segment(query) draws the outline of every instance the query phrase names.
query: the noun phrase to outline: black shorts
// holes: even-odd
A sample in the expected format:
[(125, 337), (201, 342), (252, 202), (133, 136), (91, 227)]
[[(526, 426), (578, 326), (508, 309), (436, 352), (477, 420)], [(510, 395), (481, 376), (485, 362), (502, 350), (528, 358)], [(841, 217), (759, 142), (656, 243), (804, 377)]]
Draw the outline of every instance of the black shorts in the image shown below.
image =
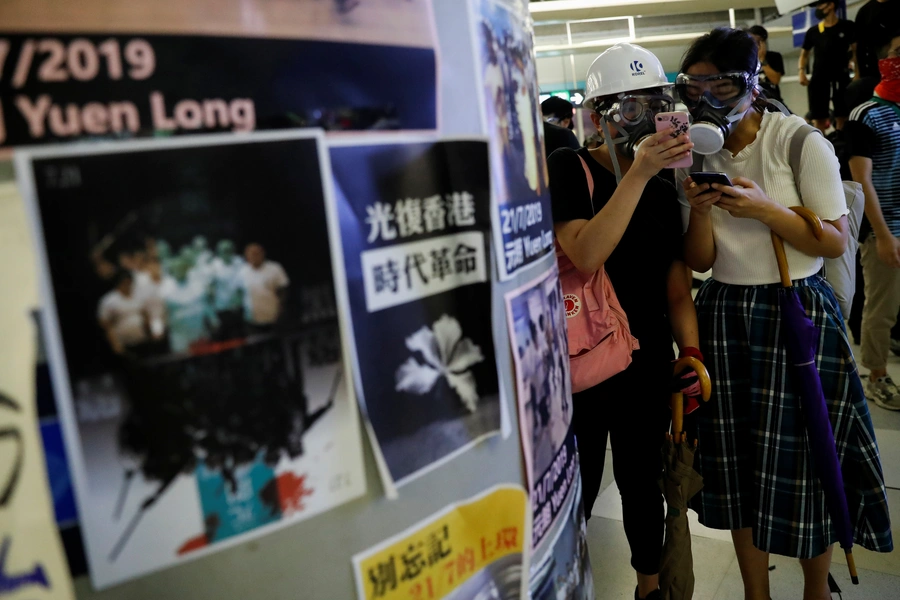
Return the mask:
[(827, 76), (819, 75), (813, 75), (808, 86), (808, 94), (809, 108), (812, 119), (826, 119), (830, 117), (829, 104), (833, 102), (835, 118), (848, 117), (850, 112), (849, 106), (846, 100), (846, 93), (850, 78), (843, 77), (838, 80), (830, 80)]

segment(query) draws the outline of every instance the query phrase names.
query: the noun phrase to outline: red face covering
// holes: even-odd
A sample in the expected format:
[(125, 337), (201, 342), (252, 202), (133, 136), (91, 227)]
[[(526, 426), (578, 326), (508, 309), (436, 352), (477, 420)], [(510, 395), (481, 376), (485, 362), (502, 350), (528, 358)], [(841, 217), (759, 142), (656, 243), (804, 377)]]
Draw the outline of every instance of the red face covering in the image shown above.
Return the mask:
[(894, 57), (879, 60), (878, 64), (881, 75), (881, 82), (875, 87), (875, 93), (881, 98), (896, 103), (900, 103), (900, 57)]

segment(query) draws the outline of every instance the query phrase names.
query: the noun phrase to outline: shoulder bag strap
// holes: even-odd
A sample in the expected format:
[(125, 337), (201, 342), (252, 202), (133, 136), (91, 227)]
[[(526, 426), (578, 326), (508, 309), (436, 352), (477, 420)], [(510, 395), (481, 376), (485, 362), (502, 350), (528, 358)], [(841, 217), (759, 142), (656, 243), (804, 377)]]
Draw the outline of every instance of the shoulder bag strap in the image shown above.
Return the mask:
[(596, 214), (594, 207), (593, 201), (594, 183), (592, 175), (589, 167), (585, 160), (581, 155), (576, 153), (580, 160), (586, 177), (589, 194), (589, 198), (591, 203), (592, 209), (593, 214)]
[(811, 134), (818, 133), (822, 133), (818, 129), (808, 124), (804, 124), (795, 130), (790, 141), (789, 152), (789, 161), (798, 195), (802, 203), (802, 195), (800, 185), (799, 171), (801, 160), (803, 146), (807, 137)]

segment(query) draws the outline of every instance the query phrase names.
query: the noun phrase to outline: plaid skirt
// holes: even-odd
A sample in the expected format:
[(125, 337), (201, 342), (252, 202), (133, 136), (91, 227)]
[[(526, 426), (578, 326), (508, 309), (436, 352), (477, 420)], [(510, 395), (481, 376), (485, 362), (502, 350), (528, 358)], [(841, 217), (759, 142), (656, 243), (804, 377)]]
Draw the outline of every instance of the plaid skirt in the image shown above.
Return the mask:
[[(779, 285), (745, 286), (723, 284), (709, 279), (696, 296), (701, 345), (714, 388), (711, 400), (690, 416), (686, 426), (694, 432), (699, 444), (695, 464), (704, 478), (704, 488), (689, 505), (698, 512), (700, 522), (711, 528), (731, 530), (752, 527), (754, 545), (762, 551), (798, 558), (811, 558), (821, 554), (837, 539), (819, 481), (815, 476), (799, 398), (793, 391), (792, 375), (780, 337)], [(820, 332), (816, 361), (840, 457), (851, 520), (855, 528), (855, 543), (870, 550), (888, 552), (893, 548), (884, 478), (867, 403), (837, 302), (830, 286), (818, 275), (793, 283), (803, 305)]]

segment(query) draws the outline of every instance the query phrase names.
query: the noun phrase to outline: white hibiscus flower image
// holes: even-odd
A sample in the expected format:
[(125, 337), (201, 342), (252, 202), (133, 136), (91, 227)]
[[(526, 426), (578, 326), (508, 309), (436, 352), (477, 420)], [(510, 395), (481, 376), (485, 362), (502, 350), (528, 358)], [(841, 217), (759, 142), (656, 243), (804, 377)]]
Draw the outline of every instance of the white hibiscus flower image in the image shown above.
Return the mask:
[(395, 375), (396, 383), (395, 391), (403, 391), (419, 395), (424, 395), (430, 392), (441, 377), (445, 377), (449, 385), (459, 396), (465, 407), (471, 412), (475, 412), (479, 397), (476, 387), (476, 380), (470, 368), (484, 360), (481, 348), (469, 338), (464, 338), (460, 323), (454, 318), (444, 314), (430, 328), (424, 326), (405, 339), (406, 347), (413, 353), (419, 352), (424, 360), (424, 364), (419, 362), (415, 356), (409, 357), (398, 369)]

